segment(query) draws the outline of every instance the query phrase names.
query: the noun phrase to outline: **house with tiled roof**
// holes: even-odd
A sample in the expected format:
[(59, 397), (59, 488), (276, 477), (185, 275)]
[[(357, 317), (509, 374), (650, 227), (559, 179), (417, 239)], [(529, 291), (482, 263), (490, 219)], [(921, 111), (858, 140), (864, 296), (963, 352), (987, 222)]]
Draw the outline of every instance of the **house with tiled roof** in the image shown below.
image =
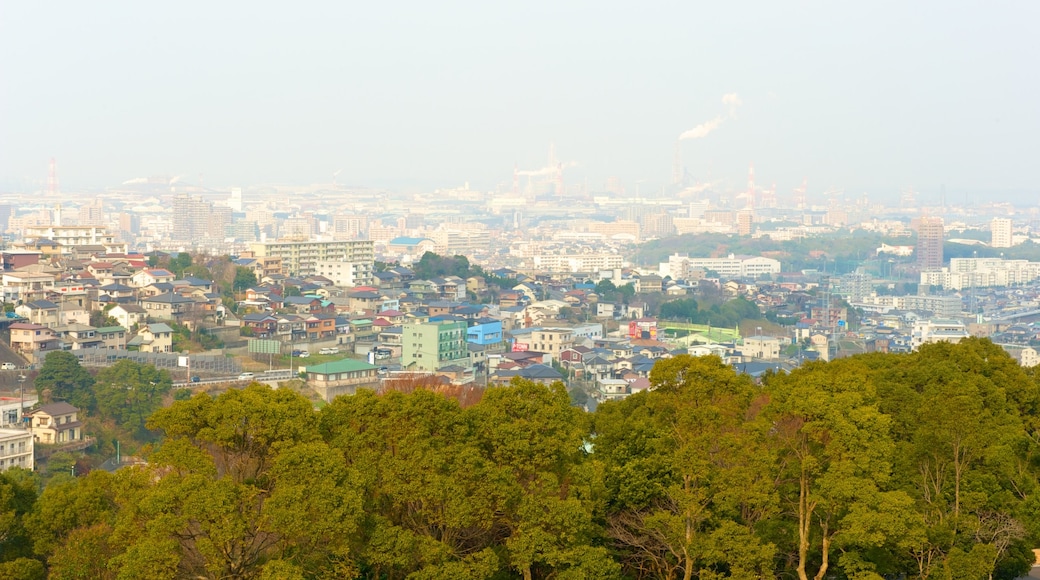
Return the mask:
[(550, 366), (538, 363), (526, 366), (521, 368), (503, 370), (498, 368), (489, 378), (492, 383), (502, 385), (507, 384), (515, 377), (547, 385), (557, 381), (562, 381), (563, 375)]
[(31, 323), (53, 328), (61, 324), (59, 309), (59, 305), (48, 300), (41, 299), (29, 302), (16, 306), (14, 310), (16, 314)]
[(51, 351), (60, 349), (61, 345), (60, 341), (51, 328), (37, 324), (20, 322), (11, 324), (8, 328), (10, 332), (10, 345), (13, 350), (27, 357), (31, 361), (34, 356), (44, 354)]
[(83, 440), (82, 423), (78, 416), (80, 411), (77, 407), (65, 402), (56, 402), (41, 407), (25, 415), (31, 420), (30, 426), (35, 442), (43, 444), (57, 444), (68, 443)]
[(144, 269), (133, 275), (131, 279), (134, 286), (140, 288), (146, 287), (158, 283), (169, 283), (176, 279), (176, 276), (168, 270), (162, 269)]
[(151, 319), (159, 320), (178, 321), (194, 309), (195, 301), (192, 299), (173, 292), (168, 292), (158, 295), (141, 299), (140, 304), (147, 312)]
[(108, 315), (117, 320), (122, 327), (129, 329), (133, 329), (146, 321), (147, 317), (148, 311), (138, 304), (119, 304), (108, 310)]
[(127, 344), (128, 347), (144, 352), (155, 352), (166, 353), (173, 352), (172, 343), (172, 339), (173, 329), (165, 323), (153, 323), (145, 326)]

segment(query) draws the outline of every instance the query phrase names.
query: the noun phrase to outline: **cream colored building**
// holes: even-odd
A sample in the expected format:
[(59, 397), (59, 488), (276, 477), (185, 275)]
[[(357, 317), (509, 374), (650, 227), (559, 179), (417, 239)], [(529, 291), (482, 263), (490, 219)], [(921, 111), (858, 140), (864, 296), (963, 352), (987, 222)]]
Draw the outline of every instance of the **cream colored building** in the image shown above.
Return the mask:
[(13, 468), (21, 468), (33, 471), (34, 465), (34, 440), (32, 431), (23, 429), (5, 429), (0, 429), (0, 472)]
[(744, 338), (743, 345), (741, 352), (746, 356), (759, 359), (774, 360), (780, 357), (781, 342), (779, 338), (768, 336), (757, 335)]
[(24, 236), (27, 240), (42, 239), (49, 239), (61, 245), (61, 254), (68, 254), (75, 253), (77, 248), (88, 247), (101, 247), (104, 253), (120, 253), (125, 254), (127, 250), (127, 244), (121, 241), (114, 235), (108, 232), (107, 228), (98, 226), (48, 226), (25, 227)]
[(82, 425), (78, 417), (79, 409), (65, 402), (59, 402), (46, 405), (28, 414), (31, 419), (31, 432), (36, 442), (44, 444), (59, 444), (83, 440)]
[(344, 262), (364, 265), (359, 271), (358, 285), (369, 285), (373, 283), (372, 272), (374, 268), (374, 243), (370, 240), (342, 240), (322, 241), (311, 240), (307, 241), (289, 241), (259, 242), (250, 245), (253, 255), (258, 258), (272, 257), (282, 258), (282, 274), (303, 277), (316, 275), (319, 262)]

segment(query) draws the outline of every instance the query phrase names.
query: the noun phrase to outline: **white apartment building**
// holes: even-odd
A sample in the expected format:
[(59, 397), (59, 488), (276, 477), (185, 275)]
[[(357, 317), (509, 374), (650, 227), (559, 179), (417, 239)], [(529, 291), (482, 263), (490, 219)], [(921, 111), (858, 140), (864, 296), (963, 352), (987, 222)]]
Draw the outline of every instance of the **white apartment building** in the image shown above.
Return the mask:
[(1000, 287), (1026, 283), (1040, 278), (1040, 262), (1030, 262), (1026, 260), (1006, 260), (999, 258), (951, 258), (949, 267), (921, 272), (920, 283), (955, 290), (988, 287)]
[(282, 258), (282, 274), (305, 277), (317, 274), (317, 265), (321, 262), (342, 262), (365, 265), (367, 269), (360, 266), (355, 271), (359, 274), (355, 281), (355, 285), (368, 285), (373, 283), (372, 273), (374, 266), (374, 243), (370, 240), (329, 240), (325, 241), (310, 240), (306, 241), (279, 241), (254, 243), (249, 246), (256, 258), (271, 257)]
[(63, 247), (62, 253), (69, 253), (77, 247), (88, 246), (103, 246), (108, 253), (126, 253), (128, 246), (114, 235), (109, 233), (105, 227), (97, 226), (57, 226), (49, 225), (45, 226), (26, 227), (24, 231), (24, 238), (28, 240), (43, 239), (48, 239), (57, 243)]
[(547, 272), (572, 273), (595, 272), (606, 270), (611, 270), (622, 267), (624, 260), (620, 254), (604, 253), (591, 253), (587, 254), (539, 254), (532, 257), (528, 262), (532, 269)]
[(659, 265), (659, 272), (662, 277), (670, 276), (674, 279), (685, 279), (689, 277), (691, 271), (697, 269), (716, 272), (720, 277), (729, 278), (749, 277), (754, 278), (768, 274), (778, 274), (781, 270), (781, 263), (774, 259), (757, 256), (739, 256), (732, 254), (723, 258), (692, 258), (686, 255), (675, 254), (669, 257), (669, 261)]
[(329, 261), (320, 261), (315, 263), (316, 275), (325, 277), (338, 287), (352, 287), (370, 285), (373, 280), (373, 270), (371, 262), (355, 262)]
[(940, 342), (950, 342), (955, 344), (970, 336), (964, 323), (956, 320), (930, 319), (916, 321), (911, 336), (911, 348), (916, 351), (924, 344)]
[(963, 299), (957, 296), (916, 295), (896, 296), (883, 296), (875, 294), (862, 297), (859, 301), (850, 301), (851, 305), (864, 311), (885, 313), (891, 310), (925, 311), (930, 312), (935, 316), (943, 318), (951, 318), (960, 315), (963, 309)]
[(17, 467), (32, 470), (34, 466), (34, 442), (32, 432), (26, 429), (0, 429), (0, 472)]
[(1013, 244), (1013, 239), (1012, 220), (1008, 218), (994, 218), (991, 222), (991, 247), (998, 248), (1010, 248)]
[(781, 342), (780, 338), (769, 336), (757, 335), (744, 338), (743, 344), (741, 351), (743, 355), (758, 359), (775, 360), (780, 358)]

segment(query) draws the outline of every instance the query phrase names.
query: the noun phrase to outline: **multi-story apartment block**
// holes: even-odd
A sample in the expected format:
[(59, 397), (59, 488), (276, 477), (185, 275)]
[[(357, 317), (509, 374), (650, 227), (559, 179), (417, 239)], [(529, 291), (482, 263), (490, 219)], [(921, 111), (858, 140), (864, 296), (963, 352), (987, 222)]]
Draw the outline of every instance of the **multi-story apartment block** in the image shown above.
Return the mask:
[(177, 242), (193, 242), (204, 240), (223, 239), (232, 221), (232, 209), (227, 206), (216, 206), (212, 203), (186, 194), (174, 196), (173, 207), (171, 239)]
[(1010, 248), (1012, 245), (1012, 220), (1007, 218), (994, 218), (991, 222), (991, 247), (998, 248)]
[(464, 322), (434, 322), (405, 324), (402, 328), (402, 368), (410, 370), (420, 370), (432, 372), (449, 365), (457, 365), (468, 366), (467, 327)]
[(585, 273), (622, 268), (624, 261), (620, 254), (606, 253), (574, 254), (554, 254), (541, 254), (533, 256), (530, 262), (533, 269), (546, 272), (569, 273)]
[(781, 263), (774, 259), (758, 256), (740, 256), (731, 254), (727, 257), (713, 258), (693, 258), (680, 254), (671, 255), (668, 262), (660, 264), (659, 273), (663, 276), (670, 276), (674, 279), (686, 279), (690, 277), (690, 271), (697, 269), (714, 272), (725, 278), (747, 277), (754, 278), (768, 274), (775, 274), (781, 272)]
[(917, 226), (918, 239), (916, 248), (918, 269), (922, 272), (941, 268), (944, 260), (943, 251), (944, 233), (944, 220), (940, 217), (926, 216), (918, 219)]
[[(318, 274), (318, 264), (322, 262), (343, 262), (355, 264), (364, 264), (366, 268), (359, 267), (358, 271), (360, 275), (356, 281), (357, 285), (368, 285), (373, 283), (372, 272), (374, 265), (374, 243), (369, 240), (343, 240), (323, 241), (312, 240), (308, 241), (281, 241), (253, 243), (250, 248), (256, 258), (275, 257), (280, 258), (282, 262), (282, 273), (291, 276), (310, 276)], [(367, 274), (362, 273), (367, 269)]]
[(553, 358), (558, 360), (562, 352), (574, 344), (574, 329), (567, 327), (533, 327), (524, 329), (511, 331), (514, 337), (513, 350), (532, 351), (550, 354)]
[(352, 287), (369, 285), (374, 281), (373, 268), (373, 262), (318, 261), (316, 265), (316, 275), (329, 279), (336, 287)]
[(115, 235), (108, 232), (107, 228), (98, 226), (50, 226), (25, 227), (24, 236), (25, 240), (49, 240), (59, 245), (59, 253), (63, 255), (77, 254), (80, 248), (90, 252), (127, 253), (127, 245), (118, 239)]
[(24, 429), (6, 429), (0, 429), (0, 472), (16, 467), (30, 470), (34, 469), (34, 441), (32, 432)]

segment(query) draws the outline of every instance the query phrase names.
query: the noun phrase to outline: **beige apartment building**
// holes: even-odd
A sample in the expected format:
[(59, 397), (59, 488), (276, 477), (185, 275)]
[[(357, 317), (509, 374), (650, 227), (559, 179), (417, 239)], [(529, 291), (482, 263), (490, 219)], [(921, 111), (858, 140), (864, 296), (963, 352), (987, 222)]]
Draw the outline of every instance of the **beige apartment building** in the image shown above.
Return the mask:
[(356, 285), (369, 285), (373, 283), (374, 255), (374, 243), (370, 240), (349, 240), (311, 241), (287, 241), (259, 242), (251, 245), (252, 255), (258, 259), (269, 257), (281, 259), (282, 275), (303, 277), (317, 275), (319, 262), (344, 262), (358, 265), (356, 271)]

